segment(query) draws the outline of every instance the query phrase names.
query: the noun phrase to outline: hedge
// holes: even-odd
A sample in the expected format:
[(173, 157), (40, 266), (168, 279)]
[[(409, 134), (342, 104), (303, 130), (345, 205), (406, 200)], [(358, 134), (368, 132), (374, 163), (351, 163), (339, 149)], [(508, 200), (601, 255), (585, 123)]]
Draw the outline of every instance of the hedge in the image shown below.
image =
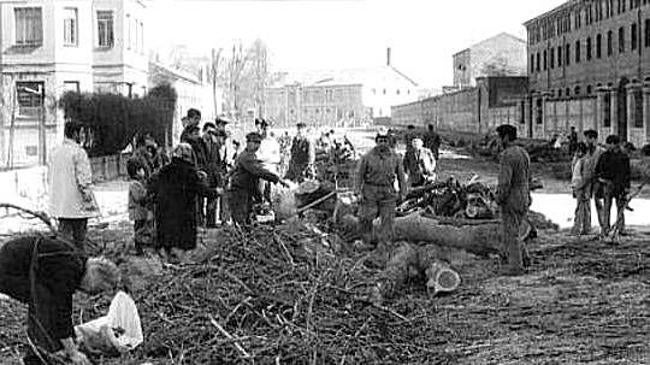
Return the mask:
[(113, 94), (84, 93), (70, 92), (64, 94), (58, 105), (63, 109), (66, 120), (76, 120), (84, 125), (87, 137), (83, 144), (91, 157), (111, 155), (118, 153), (128, 146), (137, 134), (151, 134), (160, 145), (164, 144), (171, 140), (173, 120), (177, 97), (176, 91), (169, 84), (164, 84), (151, 89), (147, 95), (141, 98), (129, 98), (121, 95)]

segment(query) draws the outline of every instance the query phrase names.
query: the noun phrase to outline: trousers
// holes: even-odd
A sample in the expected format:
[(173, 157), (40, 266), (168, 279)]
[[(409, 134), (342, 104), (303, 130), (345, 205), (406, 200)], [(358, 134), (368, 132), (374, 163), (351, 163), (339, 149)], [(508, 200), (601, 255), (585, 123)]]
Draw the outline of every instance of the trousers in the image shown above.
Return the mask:
[(507, 258), (508, 265), (511, 270), (523, 270), (523, 266), (524, 246), (520, 239), (519, 233), (520, 231), (520, 227), (526, 216), (526, 211), (511, 208), (507, 206), (502, 206), (502, 219), (503, 241), (503, 246), (504, 254)]
[(360, 235), (365, 243), (371, 243), (374, 241), (372, 236), (373, 220), (378, 217), (380, 218), (380, 225), (377, 233), (379, 242), (383, 244), (391, 243), (393, 236), (393, 227), (395, 216), (397, 194), (393, 186), (380, 186), (364, 185), (362, 193), (362, 200), (359, 209)]
[(583, 189), (575, 191), (577, 205), (575, 210), (574, 225), (571, 233), (582, 235), (590, 233), (591, 229), (591, 208), (590, 203), (591, 201), (588, 192)]

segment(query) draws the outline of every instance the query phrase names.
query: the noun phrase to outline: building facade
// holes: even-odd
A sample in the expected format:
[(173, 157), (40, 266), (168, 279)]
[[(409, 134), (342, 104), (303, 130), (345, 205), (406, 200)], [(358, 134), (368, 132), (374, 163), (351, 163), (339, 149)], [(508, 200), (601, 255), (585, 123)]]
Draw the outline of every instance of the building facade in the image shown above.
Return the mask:
[(468, 87), (473, 87), (477, 85), (476, 79), (480, 77), (503, 76), (526, 76), (526, 43), (525, 41), (507, 33), (501, 33), (497, 35), (482, 41), (464, 50), (453, 55), (453, 86), (456, 90)]
[[(147, 53), (144, 41), (145, 5), (141, 0), (5, 0), (0, 3), (0, 83), (3, 109), (0, 118), (0, 168), (45, 164), (49, 149), (63, 141), (63, 116), (57, 105), (60, 96), (67, 91), (91, 92), (95, 91), (116, 92), (128, 95), (141, 95), (147, 90)], [(135, 43), (129, 46), (127, 40)]]
[(488, 133), (494, 130), (499, 124), (510, 124), (516, 126), (525, 133), (524, 115), (525, 111), (525, 105), (524, 100), (527, 94), (527, 77), (480, 77), (476, 80), (477, 86), (465, 88), (455, 92), (444, 94), (405, 104), (394, 106), (392, 110), (392, 125), (401, 126), (413, 125), (423, 127), (433, 124), (436, 130), (472, 133)]
[(530, 84), (530, 93), (527, 102), (526, 122), (535, 137), (549, 137), (557, 133), (565, 133), (572, 126), (581, 131), (588, 129), (598, 130), (602, 138), (614, 133), (640, 147), (650, 141), (650, 0), (570, 0), (560, 6), (525, 23), (528, 35), (527, 59)]

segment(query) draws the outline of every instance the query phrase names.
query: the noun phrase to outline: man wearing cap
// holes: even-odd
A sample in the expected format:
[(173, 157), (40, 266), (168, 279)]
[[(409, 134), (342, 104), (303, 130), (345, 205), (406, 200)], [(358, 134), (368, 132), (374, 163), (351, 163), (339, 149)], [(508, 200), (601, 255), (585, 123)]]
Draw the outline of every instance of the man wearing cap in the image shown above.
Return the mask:
[(315, 144), (303, 133), (306, 127), (305, 123), (297, 123), (297, 133), (292, 142), (290, 156), (289, 167), (285, 178), (300, 183), (306, 178), (313, 178), (315, 175), (314, 169), (315, 157)]
[[(255, 118), (255, 124), (258, 130), (258, 133), (262, 138), (257, 154), (257, 158), (261, 161), (265, 169), (277, 175), (279, 174), (279, 167), (281, 160), (280, 145), (274, 137), (270, 135), (268, 130), (270, 126), (268, 121), (262, 118)], [(260, 193), (263, 195), (258, 197), (263, 201), (271, 202), (271, 184), (265, 181), (259, 188)]]
[(237, 158), (235, 162), (235, 166), (231, 177), (228, 192), (228, 203), (232, 218), (234, 222), (242, 225), (250, 223), (250, 217), (252, 210), (252, 201), (259, 188), (260, 178), (274, 184), (279, 183), (285, 186), (289, 185), (275, 173), (267, 169), (261, 161), (256, 156), (263, 138), (259, 133), (253, 132), (246, 136), (247, 145), (245, 149)]
[[(203, 128), (203, 144), (205, 151), (205, 163), (204, 170), (207, 175), (207, 183), (210, 188), (223, 188), (226, 173), (225, 158), (221, 153), (222, 146), (225, 145), (226, 133), (223, 129), (218, 129), (215, 123), (207, 122)], [(212, 228), (216, 227), (216, 223), (217, 205), (218, 197), (207, 197), (205, 209), (206, 215), (206, 221), (205, 223), (208, 228)]]
[[(404, 180), (404, 172), (400, 158), (390, 147), (389, 134), (385, 131), (381, 130), (375, 138), (377, 145), (362, 157), (358, 165), (356, 177), (355, 191), (361, 198), (359, 213), (361, 234), (365, 244), (370, 244), (372, 240), (372, 223), (375, 218), (380, 217), (381, 221), (379, 232), (380, 248), (385, 250), (385, 246), (392, 239), (393, 223), (395, 215), (396, 203), (404, 197), (406, 192), (406, 184)], [(399, 192), (395, 191), (395, 182), (396, 178), (399, 185)]]
[(501, 207), (503, 231), (503, 247), (504, 253), (507, 258), (508, 266), (505, 272), (506, 275), (520, 275), (524, 273), (523, 260), (527, 254), (524, 246), (519, 237), (520, 227), (526, 218), (527, 212), (531, 202), (529, 185), (530, 179), (530, 159), (526, 150), (519, 146), (514, 145), (517, 135), (516, 128), (510, 125), (500, 125), (496, 130), (503, 148), (500, 158), (500, 171), (498, 179), (497, 197), (496, 201)]

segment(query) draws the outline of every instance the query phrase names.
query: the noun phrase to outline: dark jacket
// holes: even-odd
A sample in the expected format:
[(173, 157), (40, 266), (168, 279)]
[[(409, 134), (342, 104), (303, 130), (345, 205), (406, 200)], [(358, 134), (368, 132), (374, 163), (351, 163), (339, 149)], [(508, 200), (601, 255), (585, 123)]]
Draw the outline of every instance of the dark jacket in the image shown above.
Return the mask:
[(312, 177), (313, 173), (313, 165), (315, 161), (315, 144), (307, 138), (303, 137), (302, 138), (294, 137), (291, 147), (291, 157), (286, 177), (288, 179), (296, 181), (301, 181), (306, 177)]
[(226, 171), (225, 156), (221, 156), (222, 150), (222, 145), (213, 141), (208, 137), (203, 137), (203, 144), (204, 154), (205, 160), (203, 170), (208, 174), (208, 185), (211, 187), (222, 187), (224, 183), (224, 176)]
[(207, 184), (199, 178), (197, 168), (191, 164), (177, 158), (173, 158), (171, 163), (163, 167), (160, 172), (152, 177), (149, 188), (157, 207), (155, 214), (157, 230), (157, 242), (160, 247), (170, 248), (174, 247), (188, 250), (196, 248), (196, 207), (197, 197), (202, 196), (212, 197), (217, 195), (216, 191), (208, 188)]
[(231, 189), (244, 190), (252, 194), (258, 191), (259, 185), (259, 179), (267, 180), (273, 183), (277, 183), (280, 179), (279, 176), (265, 168), (261, 161), (257, 157), (255, 153), (245, 150), (236, 158), (235, 165), (230, 182)]
[(439, 148), (441, 144), (441, 139), (439, 135), (435, 132), (431, 131), (427, 131), (427, 132), (424, 136), (423, 143), (424, 147), (430, 149), (433, 153), (437, 161), (439, 157)]
[(498, 179), (497, 198), (497, 202), (502, 208), (521, 213), (525, 213), (531, 204), (530, 189), (529, 187), (531, 178), (530, 171), (530, 159), (526, 150), (518, 146), (510, 146), (502, 152), (500, 160), (500, 170)]
[(619, 149), (607, 150), (601, 156), (596, 166), (596, 177), (605, 181), (607, 185), (606, 190), (607, 191), (614, 195), (623, 193), (626, 189), (630, 187), (631, 172), (630, 171), (630, 159), (624, 152)]
[(72, 317), (72, 296), (79, 287), (85, 271), (86, 257), (69, 244), (51, 237), (39, 236), (24, 236), (9, 241), (0, 248), (0, 292), (28, 305), (28, 333), (37, 345), (53, 353), (63, 348), (59, 340), (74, 336)]

